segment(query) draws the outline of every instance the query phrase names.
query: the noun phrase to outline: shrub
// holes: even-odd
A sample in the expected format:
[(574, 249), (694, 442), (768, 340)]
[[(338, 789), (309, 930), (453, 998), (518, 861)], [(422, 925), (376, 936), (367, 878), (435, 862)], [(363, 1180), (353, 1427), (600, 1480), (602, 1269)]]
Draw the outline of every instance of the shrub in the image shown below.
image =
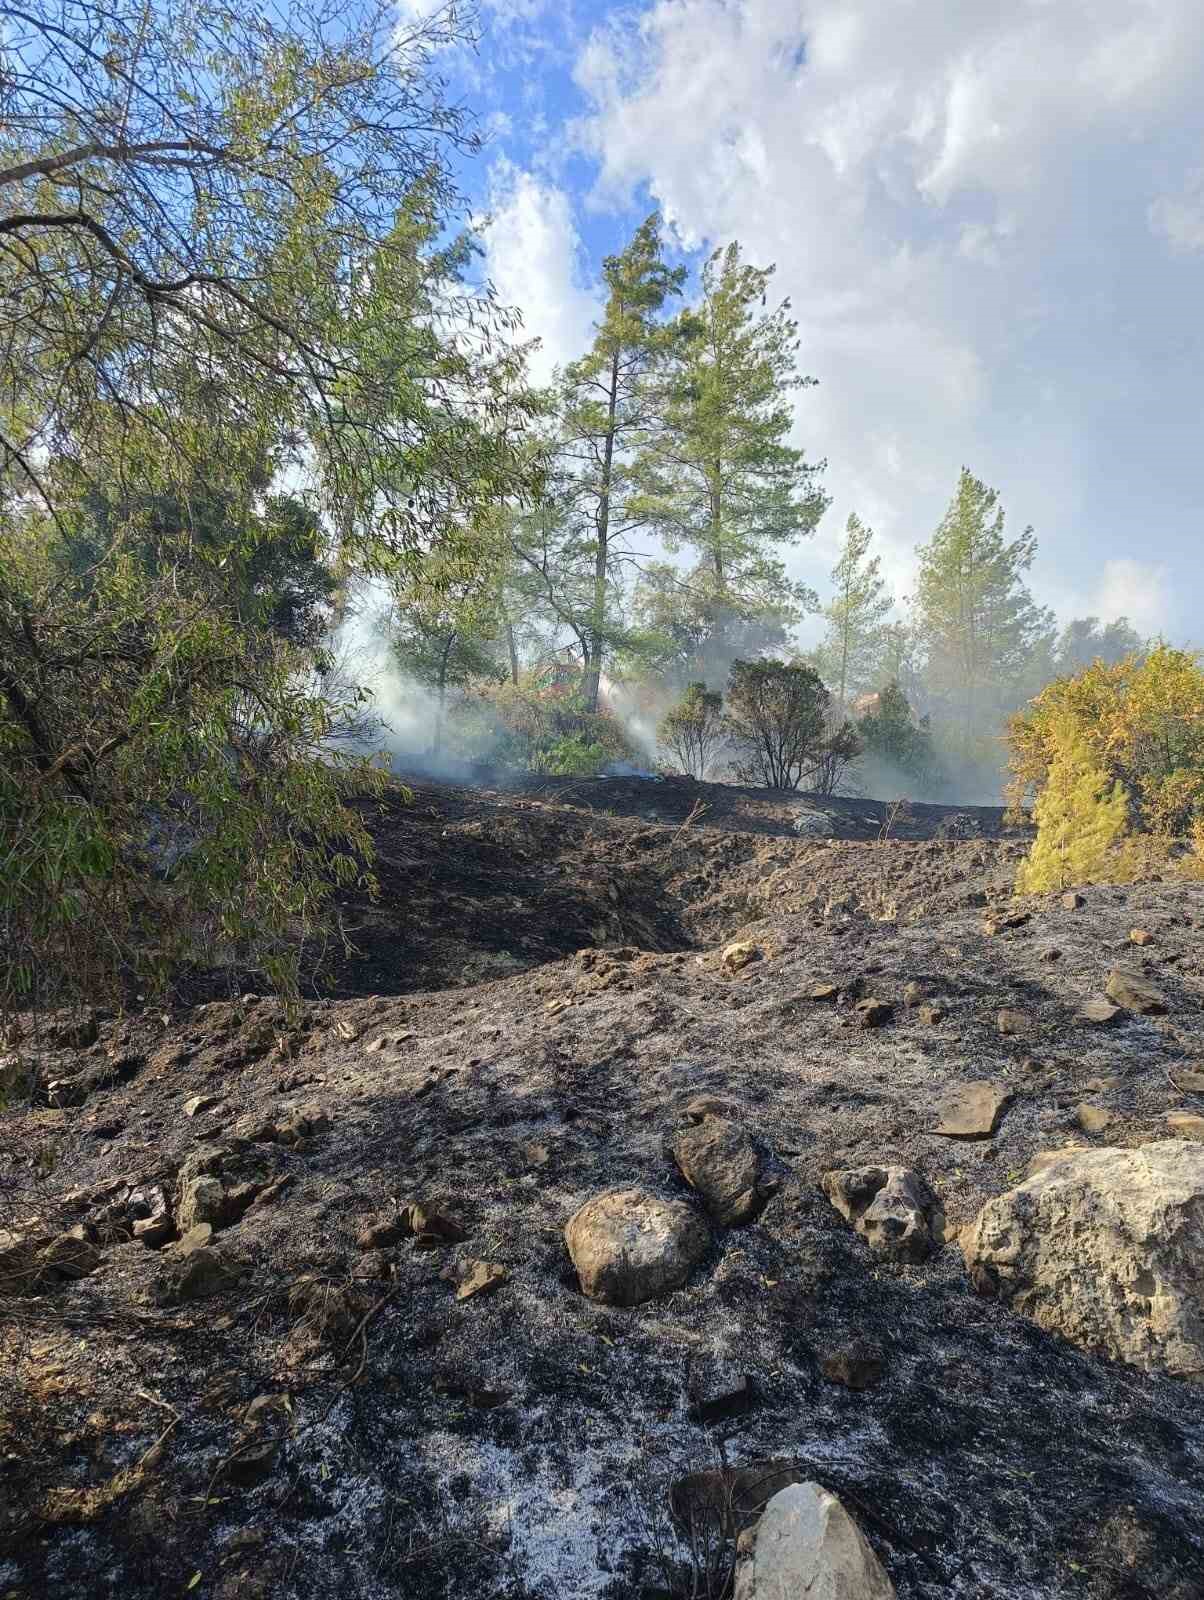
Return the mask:
[(722, 697), (717, 691), (709, 691), (701, 681), (689, 685), (679, 702), (663, 718), (657, 730), (659, 741), (687, 773), (700, 780), (707, 777), (727, 739), (722, 706)]
[(727, 733), (737, 753), (735, 770), (739, 779), (777, 789), (797, 789), (804, 775), (816, 770), (825, 740), (829, 695), (814, 668), (800, 663), (734, 661), (728, 687)]
[(1129, 832), (1129, 800), (1122, 783), (1110, 778), (1071, 721), (1061, 725), (1058, 745), (1033, 812), (1038, 834), (1028, 856), (1019, 868), (1016, 886), (1020, 893), (1039, 893), (1059, 890), (1073, 884), (1126, 881), (1136, 875), (1137, 862)]

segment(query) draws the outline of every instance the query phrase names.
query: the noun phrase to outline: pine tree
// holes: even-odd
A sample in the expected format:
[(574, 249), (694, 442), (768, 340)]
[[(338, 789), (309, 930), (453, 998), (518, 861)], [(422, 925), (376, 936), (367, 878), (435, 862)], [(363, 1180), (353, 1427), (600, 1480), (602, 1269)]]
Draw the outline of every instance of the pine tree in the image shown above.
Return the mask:
[(1016, 877), (1018, 893), (1048, 893), (1076, 883), (1128, 881), (1135, 873), (1131, 844), (1127, 846), (1129, 801), (1122, 783), (1112, 780), (1093, 755), (1087, 741), (1069, 718), (1059, 724), (1057, 749), (1049, 769), (1048, 777), (1033, 809), (1038, 834)]
[(884, 651), (884, 622), (894, 603), (880, 574), (880, 558), (867, 558), (873, 534), (854, 514), (849, 516), (841, 555), (832, 573), (834, 595), (822, 613), (827, 623), (827, 632), (816, 653), (816, 666), (834, 693), (836, 715), (843, 717), (850, 697), (855, 691), (871, 687), (877, 678)]
[(646, 432), (634, 465), (639, 514), (656, 530), (670, 551), (697, 551), (700, 565), (690, 580), (718, 612), (758, 605), (812, 609), (816, 598), (802, 586), (790, 582), (772, 550), (811, 534), (828, 501), (817, 481), (824, 463), (807, 463), (803, 452), (788, 443), (794, 420), (791, 392), (815, 383), (797, 372), (798, 331), (785, 300), (774, 311), (763, 311), (773, 268), (759, 269), (743, 263), (738, 243), (712, 254), (702, 270), (699, 300), (677, 319), (671, 357), (659, 379), (656, 424)]
[(590, 712), (597, 710), (600, 678), (608, 646), (615, 573), (626, 552), (625, 537), (645, 519), (629, 501), (629, 451), (652, 424), (650, 372), (663, 358), (675, 335), (659, 318), (667, 299), (681, 292), (686, 269), (668, 267), (663, 258), (660, 217), (654, 214), (643, 223), (624, 252), (606, 259), (602, 273), (609, 295), (590, 350), (565, 372), (562, 397), (562, 433), (558, 473), (550, 500), (561, 529), (560, 542), (575, 568), (584, 558), (586, 601), (584, 615), (575, 607), (583, 657), (583, 701)]
[(997, 494), (963, 468), (953, 500), (931, 541), (919, 550), (919, 572), (914, 603), (918, 636), (926, 654), (925, 679), (931, 698), (952, 719), (957, 745), (967, 753), (979, 735), (993, 732), (998, 720), (1024, 697), (1026, 673), (1035, 655), (1049, 649), (1054, 627), (1051, 613), (1035, 604), (1022, 578), (1035, 558), (1037, 543), (1031, 527), (1010, 544), (1004, 537), (1004, 513)]

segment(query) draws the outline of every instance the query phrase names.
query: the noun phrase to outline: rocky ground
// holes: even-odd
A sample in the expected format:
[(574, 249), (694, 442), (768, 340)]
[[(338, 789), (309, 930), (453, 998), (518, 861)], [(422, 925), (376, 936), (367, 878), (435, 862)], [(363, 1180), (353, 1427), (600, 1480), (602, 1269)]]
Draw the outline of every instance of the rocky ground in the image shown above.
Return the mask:
[[(383, 893), (342, 907), (361, 953), (330, 956), (297, 1012), (212, 974), (166, 1011), (53, 1019), (8, 1042), (0, 1194), (0, 1595), (363, 1597), (645, 1600), (724, 1594), (734, 1534), (772, 1488), (801, 1475), (837, 1493), (903, 1597), (1194, 1599), (1204, 1596), (1204, 1389), (1194, 1371), (1190, 1271), (1204, 1284), (1204, 1193), (1158, 1211), (1158, 1283), (1109, 1275), (1111, 1259), (1150, 1245), (1135, 1222), (1099, 1256), (1035, 1260), (1066, 1232), (1086, 1238), (1096, 1219), (1068, 1204), (1057, 1161), (1012, 1197), (1043, 1153), (1073, 1146), (1108, 1155), (1138, 1204), (1169, 1149), (1179, 1176), (1204, 1157), (1204, 887), (1168, 880), (1015, 904), (1009, 889), (1024, 842), (996, 814), (823, 802), (832, 838), (796, 836), (797, 801), (715, 786), (617, 780), (504, 792), (424, 787), (375, 809)], [(610, 1259), (594, 1199), (620, 1189), (648, 1221), (638, 1250)]]

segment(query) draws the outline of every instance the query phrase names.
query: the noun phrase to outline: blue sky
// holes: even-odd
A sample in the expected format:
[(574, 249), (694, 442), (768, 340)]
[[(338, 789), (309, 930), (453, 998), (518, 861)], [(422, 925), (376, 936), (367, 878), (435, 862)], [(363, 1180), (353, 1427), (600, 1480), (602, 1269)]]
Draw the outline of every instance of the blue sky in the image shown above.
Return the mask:
[(1129, 615), (1142, 630), (1202, 641), (1200, 459), (1204, 452), (1204, 4), (1199, 0), (738, 0), (651, 0), (619, 8), (594, 0), (483, 0), (480, 50), (447, 61), (448, 76), (491, 133), (488, 151), (462, 175), (474, 202), (493, 214), (487, 254), (493, 280), (543, 342), (541, 370), (580, 352), (597, 304), (596, 266), (653, 206), (663, 210), (675, 248), (688, 260), (735, 236), (755, 263), (773, 263), (802, 330), (801, 368), (820, 382), (798, 398), (797, 440), (813, 458), (827, 457), (831, 505), (815, 537), (790, 555), (794, 572), (822, 589), (850, 510), (875, 527), (885, 567), (900, 594), (911, 584), (913, 546), (930, 535), (963, 463), (1000, 490), (1015, 532), (1032, 523), (1042, 547), (1031, 586), (1062, 614)]

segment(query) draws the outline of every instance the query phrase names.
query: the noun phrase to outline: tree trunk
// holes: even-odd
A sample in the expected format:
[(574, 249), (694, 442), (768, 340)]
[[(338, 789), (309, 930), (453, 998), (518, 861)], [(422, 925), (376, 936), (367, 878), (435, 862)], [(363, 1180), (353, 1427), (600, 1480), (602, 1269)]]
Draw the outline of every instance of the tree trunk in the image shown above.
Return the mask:
[(597, 514), (597, 542), (595, 562), (593, 605), (591, 611), (591, 638), (582, 687), (585, 709), (594, 714), (598, 710), (604, 650), (603, 638), (606, 618), (606, 584), (608, 569), (609, 516), (615, 442), (619, 372), (619, 353), (617, 345), (612, 355), (608, 401), (607, 429), (605, 437), (599, 502)]
[(519, 665), (515, 635), (513, 623), (508, 621), (506, 626), (511, 682), (514, 687), (518, 687), (519, 677)]

